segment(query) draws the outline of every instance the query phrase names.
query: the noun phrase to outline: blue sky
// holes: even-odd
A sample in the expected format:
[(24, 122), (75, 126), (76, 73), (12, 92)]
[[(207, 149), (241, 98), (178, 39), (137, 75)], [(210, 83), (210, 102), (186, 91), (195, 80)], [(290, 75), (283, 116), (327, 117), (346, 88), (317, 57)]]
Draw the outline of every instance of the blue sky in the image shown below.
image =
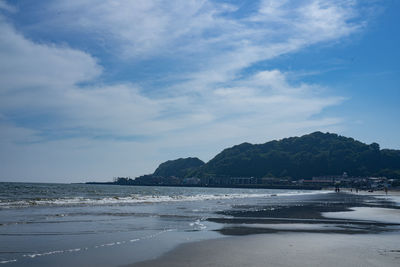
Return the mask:
[(10, 1), (0, 0), (0, 181), (74, 182), (111, 180), (115, 176), (136, 176), (152, 172), (162, 161), (194, 155), (207, 162), (224, 148), (244, 142), (258, 143), (318, 131), (327, 131), (349, 136), (367, 143), (378, 142), (382, 148), (400, 149), (399, 131), (400, 69), (399, 1), (313, 0), (284, 1), (280, 0), (240, 1), (182, 0), (172, 1), (152, 0), (118, 1), (85, 0), (77, 1)]

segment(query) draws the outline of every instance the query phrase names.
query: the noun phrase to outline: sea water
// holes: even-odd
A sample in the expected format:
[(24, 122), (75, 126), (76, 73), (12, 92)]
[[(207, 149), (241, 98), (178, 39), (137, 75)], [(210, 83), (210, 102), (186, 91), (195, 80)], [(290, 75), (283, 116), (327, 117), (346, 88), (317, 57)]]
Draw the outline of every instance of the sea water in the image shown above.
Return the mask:
[(220, 211), (228, 210), (237, 205), (261, 206), (266, 203), (290, 201), (300, 197), (304, 198), (310, 195), (323, 192), (318, 191), (216, 188), (136, 186), (64, 184), (4, 183), (0, 183), (0, 264), (6, 266), (117, 266), (154, 258), (182, 243), (218, 237), (221, 236), (215, 230), (219, 228), (218, 224), (207, 221), (207, 217), (225, 217)]

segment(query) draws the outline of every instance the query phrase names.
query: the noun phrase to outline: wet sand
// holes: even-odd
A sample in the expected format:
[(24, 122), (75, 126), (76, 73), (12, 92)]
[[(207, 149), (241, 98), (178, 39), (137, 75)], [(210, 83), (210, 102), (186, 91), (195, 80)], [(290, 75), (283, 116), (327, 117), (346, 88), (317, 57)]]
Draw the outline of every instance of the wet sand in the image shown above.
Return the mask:
[(130, 266), (336, 266), (399, 266), (400, 258), (400, 210), (397, 204), (386, 199), (380, 199), (370, 196), (340, 193), (341, 194), (328, 194), (306, 203), (295, 203), (288, 205), (261, 208), (247, 207), (239, 207), (222, 212), (229, 217), (219, 218), (209, 218), (210, 221), (220, 223), (221, 227), (218, 232), (228, 237), (180, 245), (175, 249), (157, 259), (137, 263)]
[(253, 235), (241, 237), (233, 237), (194, 243), (183, 245), (155, 260), (138, 263), (131, 266), (305, 266), (386, 266), (399, 266), (400, 252), (399, 235), (360, 235), (356, 236), (343, 234), (315, 234), (293, 233), (291, 234), (283, 234)]

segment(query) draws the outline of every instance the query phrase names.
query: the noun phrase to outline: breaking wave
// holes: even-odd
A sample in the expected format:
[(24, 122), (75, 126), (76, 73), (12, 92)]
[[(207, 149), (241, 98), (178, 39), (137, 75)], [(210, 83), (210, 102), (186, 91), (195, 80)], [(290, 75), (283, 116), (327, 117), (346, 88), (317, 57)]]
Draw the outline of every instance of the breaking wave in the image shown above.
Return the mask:
[(34, 206), (75, 206), (98, 205), (110, 205), (133, 204), (151, 203), (172, 202), (197, 201), (216, 200), (232, 199), (251, 198), (262, 198), (282, 196), (299, 195), (316, 194), (327, 193), (328, 191), (307, 192), (293, 191), (294, 192), (276, 193), (265, 193), (261, 194), (253, 193), (242, 193), (220, 194), (207, 194), (185, 195), (174, 195), (170, 196), (166, 195), (147, 195), (133, 194), (129, 196), (122, 197), (118, 196), (99, 198), (85, 198), (81, 197), (65, 198), (43, 199), (33, 199), (13, 201), (5, 201), (0, 200), (0, 208), (20, 208)]

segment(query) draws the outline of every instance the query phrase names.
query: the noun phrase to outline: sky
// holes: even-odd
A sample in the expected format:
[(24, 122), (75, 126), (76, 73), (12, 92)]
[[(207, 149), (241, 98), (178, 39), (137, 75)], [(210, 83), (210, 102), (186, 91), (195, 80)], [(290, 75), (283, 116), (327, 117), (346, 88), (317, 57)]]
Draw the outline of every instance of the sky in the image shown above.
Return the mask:
[(114, 176), (133, 177), (152, 172), (163, 161), (184, 157), (197, 157), (206, 162), (225, 148), (245, 142), (258, 143), (319, 131), (336, 133), (368, 143), (377, 142), (383, 148), (400, 149), (400, 29), (400, 0), (339, 0), (335, 1), (313, 0), (254, 0), (250, 1), (220, 0), (109, 0), (52, 1), (0, 0), (0, 181), (64, 183), (94, 181), (111, 181)]

